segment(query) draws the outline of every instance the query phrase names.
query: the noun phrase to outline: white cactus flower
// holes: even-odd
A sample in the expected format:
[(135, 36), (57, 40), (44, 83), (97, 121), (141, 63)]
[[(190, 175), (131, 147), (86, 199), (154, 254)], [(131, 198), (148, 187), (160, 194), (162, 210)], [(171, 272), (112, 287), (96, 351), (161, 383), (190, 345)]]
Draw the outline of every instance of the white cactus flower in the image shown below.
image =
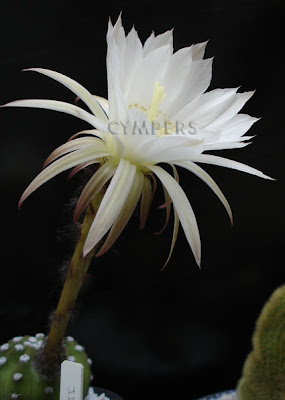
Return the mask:
[[(109, 22), (107, 37), (107, 59), (108, 99), (93, 95), (78, 83), (68, 77), (56, 72), (39, 68), (30, 69), (60, 82), (74, 92), (89, 107), (90, 113), (75, 105), (53, 100), (20, 100), (6, 104), (6, 106), (35, 107), (65, 112), (88, 122), (93, 129), (80, 132), (72, 136), (69, 141), (55, 150), (45, 162), (43, 171), (33, 180), (21, 197), (19, 205), (34, 191), (47, 181), (63, 171), (73, 168), (71, 175), (90, 164), (99, 164), (99, 167), (83, 190), (77, 204), (74, 215), (75, 222), (99, 190), (108, 182), (108, 186), (85, 243), (83, 251), (85, 256), (108, 234), (97, 255), (101, 255), (110, 248), (123, 230), (140, 199), (140, 227), (144, 227), (158, 178), (165, 192), (166, 218), (167, 225), (172, 203), (175, 216), (172, 243), (168, 261), (173, 250), (180, 222), (198, 265), (200, 265), (201, 247), (197, 223), (190, 203), (178, 182), (177, 166), (190, 171), (203, 180), (214, 192), (222, 202), (232, 221), (231, 209), (225, 197), (215, 182), (197, 163), (211, 164), (231, 168), (264, 178), (271, 179), (256, 169), (232, 160), (204, 153), (206, 151), (245, 147), (252, 136), (243, 136), (257, 119), (239, 112), (254, 92), (237, 93), (237, 89), (217, 89), (206, 92), (211, 80), (212, 59), (203, 59), (206, 43), (201, 43), (173, 52), (173, 34), (171, 30), (157, 36), (153, 34), (142, 44), (134, 27), (126, 36), (119, 16), (115, 25)], [(165, 162), (172, 167), (174, 177), (164, 169)]]

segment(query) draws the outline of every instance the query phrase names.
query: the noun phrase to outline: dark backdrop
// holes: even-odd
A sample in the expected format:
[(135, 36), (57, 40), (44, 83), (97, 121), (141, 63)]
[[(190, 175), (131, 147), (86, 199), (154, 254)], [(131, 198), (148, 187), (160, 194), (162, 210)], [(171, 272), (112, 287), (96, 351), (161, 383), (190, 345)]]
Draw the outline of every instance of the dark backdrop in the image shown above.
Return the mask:
[[(88, 281), (78, 303), (73, 323), (69, 331), (84, 346), (93, 360), (94, 384), (111, 389), (129, 400), (181, 398), (184, 394), (191, 399), (216, 391), (234, 387), (239, 378), (244, 360), (251, 347), (251, 336), (255, 321), (263, 304), (273, 290), (285, 280), (283, 255), (284, 239), (284, 52), (283, 38), (284, 10), (282, 1), (243, 0), (237, 1), (213, 0), (160, 3), (148, 0), (138, 2), (126, 0), (114, 3), (98, 1), (16, 2), (4, 0), (1, 7), (0, 103), (25, 98), (50, 98), (73, 102), (74, 95), (57, 83), (37, 74), (20, 72), (23, 68), (42, 67), (59, 71), (77, 80), (94, 93), (106, 96), (105, 37), (109, 15), (115, 21), (122, 9), (124, 26), (129, 30), (134, 24), (144, 41), (153, 29), (157, 34), (174, 27), (174, 49), (210, 39), (205, 56), (215, 56), (211, 88), (241, 87), (241, 91), (256, 89), (256, 93), (244, 108), (244, 112), (262, 118), (250, 131), (256, 136), (252, 145), (240, 150), (224, 151), (223, 155), (251, 165), (276, 178), (276, 182), (267, 181), (235, 171), (210, 166), (206, 168), (221, 187), (231, 204), (234, 215), (234, 225), (232, 230), (226, 213), (214, 194), (200, 181), (189, 173), (181, 173), (181, 183), (191, 201), (197, 217), (202, 239), (202, 269), (197, 269), (181, 229), (173, 256), (165, 271), (159, 271), (167, 256), (171, 238), (171, 226), (161, 237), (154, 234), (163, 224), (163, 211), (158, 209), (159, 197), (152, 207), (149, 223), (143, 232), (139, 231), (136, 214), (112, 250), (93, 264)], [(74, 133), (88, 127), (85, 123), (67, 115), (44, 110), (16, 109), (2, 109), (0, 122), (1, 132), (1, 238), (0, 343), (16, 335), (47, 332), (49, 314), (56, 305), (62, 283), (64, 267), (71, 253), (74, 228), (71, 223), (74, 201), (70, 200), (76, 193), (84, 173), (66, 183), (67, 174), (63, 174), (45, 185), (26, 201), (21, 211), (16, 210), (18, 199), (29, 182), (40, 170), (42, 163), (49, 153)]]

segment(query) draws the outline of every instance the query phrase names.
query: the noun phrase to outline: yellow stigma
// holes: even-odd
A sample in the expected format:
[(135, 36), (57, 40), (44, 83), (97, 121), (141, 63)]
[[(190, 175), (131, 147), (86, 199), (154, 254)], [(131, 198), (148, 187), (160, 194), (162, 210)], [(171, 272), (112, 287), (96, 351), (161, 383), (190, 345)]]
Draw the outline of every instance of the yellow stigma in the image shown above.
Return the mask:
[(166, 95), (164, 92), (164, 87), (159, 85), (159, 82), (156, 82), (154, 86), (153, 94), (151, 103), (150, 108), (148, 114), (148, 120), (151, 122), (153, 122), (158, 114), (160, 105)]

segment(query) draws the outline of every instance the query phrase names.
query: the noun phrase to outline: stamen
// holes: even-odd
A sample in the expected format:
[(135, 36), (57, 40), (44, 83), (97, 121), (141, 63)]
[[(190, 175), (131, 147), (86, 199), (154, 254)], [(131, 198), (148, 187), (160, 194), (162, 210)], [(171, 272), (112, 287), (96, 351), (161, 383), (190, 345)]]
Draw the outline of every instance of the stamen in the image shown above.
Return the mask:
[(164, 92), (164, 87), (159, 85), (159, 82), (156, 82), (154, 86), (153, 95), (150, 107), (148, 114), (148, 119), (150, 122), (154, 121), (156, 117), (158, 114), (160, 105), (166, 95)]

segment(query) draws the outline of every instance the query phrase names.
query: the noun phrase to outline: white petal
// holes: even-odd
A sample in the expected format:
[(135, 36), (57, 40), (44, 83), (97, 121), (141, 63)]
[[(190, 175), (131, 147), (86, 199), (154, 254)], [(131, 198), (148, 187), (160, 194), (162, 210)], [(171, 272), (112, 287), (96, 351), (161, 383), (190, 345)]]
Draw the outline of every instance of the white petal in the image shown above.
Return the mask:
[(77, 166), (72, 169), (68, 177), (68, 181), (70, 179), (77, 173), (88, 166), (94, 164), (99, 163), (103, 160), (101, 158), (97, 158), (99, 159), (96, 159), (82, 163), (83, 164), (78, 164)]
[(96, 195), (101, 189), (104, 185), (115, 173), (116, 167), (109, 162), (106, 162), (98, 169), (85, 186), (78, 200), (74, 214), (74, 219), (73, 217), (74, 222), (77, 222), (80, 216), (90, 202), (94, 199)]
[(259, 120), (259, 118), (255, 118), (245, 114), (237, 114), (226, 123), (221, 133), (220, 140), (222, 142), (229, 142), (233, 141), (246, 140), (252, 137), (249, 137), (246, 138), (242, 136), (250, 129), (253, 124)]
[[(168, 257), (162, 269), (164, 269), (168, 263), (172, 255), (174, 249), (178, 234), (179, 226), (179, 218), (176, 210), (174, 206), (173, 208), (174, 212), (174, 224), (173, 229), (172, 240), (170, 249)], [(175, 166), (173, 164), (171, 165), (174, 173), (174, 177), (177, 183), (179, 183), (179, 176)], [(170, 197), (167, 191), (167, 196)]]
[(86, 147), (94, 146), (103, 142), (98, 138), (99, 139), (95, 138), (85, 137), (83, 138), (78, 138), (63, 144), (53, 151), (45, 161), (43, 165), (43, 169), (44, 168), (53, 161), (58, 158), (64, 155), (73, 151)]
[(196, 140), (193, 136), (189, 136), (183, 135), (179, 136), (174, 134), (175, 135), (168, 135), (160, 137), (156, 137), (143, 144), (137, 151), (136, 157), (143, 163), (149, 163), (170, 162), (176, 160), (181, 160), (190, 159), (192, 154), (200, 153), (202, 148), (201, 147), (201, 140)]
[(80, 84), (74, 80), (60, 73), (46, 69), (38, 68), (30, 68), (23, 71), (34, 71), (40, 73), (49, 77), (61, 83), (69, 89), (79, 97), (89, 108), (93, 114), (104, 121), (108, 121), (105, 113), (100, 106), (93, 95), (85, 88)]
[[(240, 141), (234, 142), (226, 141), (222, 142), (220, 138), (217, 142), (206, 144), (202, 147), (204, 147), (204, 151), (213, 150), (221, 150), (239, 148), (243, 148), (252, 143), (250, 142), (244, 143)], [(246, 140), (246, 136), (244, 139)]]
[(93, 96), (99, 104), (103, 110), (106, 116), (108, 117), (109, 111), (109, 109), (108, 100), (100, 96), (94, 95)]
[(145, 175), (144, 180), (142, 194), (140, 212), (140, 229), (144, 229), (148, 216), (150, 207), (152, 200), (152, 189), (151, 184), (149, 179)]
[(161, 82), (161, 85), (165, 87), (166, 98), (163, 101), (163, 108), (167, 114), (172, 112), (170, 108), (173, 104), (173, 99), (179, 95), (185, 84), (185, 81), (189, 73), (190, 68), (192, 63), (191, 53), (192, 47), (183, 48), (174, 53), (170, 58), (168, 67), (165, 76)]
[[(172, 238), (171, 246), (168, 257), (162, 269), (164, 269), (168, 263), (172, 255), (174, 249), (178, 234), (179, 228), (179, 218), (176, 210), (174, 206), (174, 222)], [(198, 264), (199, 266), (199, 263)]]
[(165, 171), (161, 167), (155, 166), (148, 166), (157, 176), (165, 187), (169, 194), (172, 200), (182, 226), (186, 237), (194, 255), (196, 262), (200, 267), (201, 251), (201, 246), (200, 237), (197, 224), (196, 219), (191, 206), (184, 192), (180, 186), (172, 176)]
[[(171, 199), (167, 191), (163, 185), (164, 196), (165, 198), (165, 204), (164, 202), (163, 207), (165, 206), (166, 210), (166, 219), (164, 224), (162, 228), (159, 232), (155, 232), (158, 234), (160, 234), (164, 231), (168, 224), (170, 216), (171, 206)], [(160, 207), (161, 209), (162, 207), (162, 206)]]
[(111, 114), (115, 112), (117, 105), (114, 91), (116, 87), (120, 89), (121, 81), (120, 83), (121, 69), (121, 60), (122, 56), (120, 55), (118, 47), (114, 40), (108, 44), (107, 59), (106, 58), (107, 68), (107, 73), (108, 93), (109, 119), (112, 120), (115, 118)]
[(183, 162), (179, 162), (175, 163), (175, 165), (182, 167), (192, 172), (207, 184), (213, 191), (218, 197), (224, 206), (230, 218), (231, 222), (233, 221), (231, 208), (228, 202), (220, 189), (213, 179), (209, 176), (209, 174), (200, 167), (194, 163), (189, 161), (185, 161)]
[(171, 108), (169, 109), (168, 116), (170, 119), (187, 104), (205, 92), (209, 85), (211, 80), (212, 74), (212, 63), (213, 59), (206, 59), (193, 62), (190, 69), (187, 77), (184, 83), (183, 88), (177, 96), (173, 98), (173, 102)]
[(103, 143), (95, 146), (90, 147), (81, 149), (73, 152), (62, 157), (54, 162), (50, 165), (45, 168), (30, 184), (24, 192), (19, 202), (19, 208), (25, 199), (33, 192), (43, 184), (55, 176), (64, 171), (75, 166), (75, 165), (83, 163), (87, 161), (95, 159), (99, 157), (103, 157), (109, 155), (105, 145)]
[(97, 258), (102, 255), (109, 250), (109, 249), (115, 242), (127, 224), (133, 213), (141, 195), (143, 183), (143, 174), (139, 172), (135, 176), (134, 182), (122, 210), (118, 217), (114, 223), (108, 235), (106, 240), (100, 250), (96, 255)]
[(209, 42), (207, 41), (193, 45), (192, 50), (192, 56), (193, 60), (199, 60), (203, 59), (207, 43)]
[(240, 111), (247, 101), (251, 98), (254, 93), (254, 91), (250, 91), (252, 92), (236, 93), (232, 102), (213, 122), (207, 125), (208, 130), (209, 129), (219, 129), (223, 127), (229, 121)]
[(115, 137), (119, 138), (124, 145), (128, 152), (128, 157), (131, 159), (133, 156), (137, 160), (136, 151), (137, 149), (149, 141), (153, 140), (156, 135), (155, 129), (154, 129), (152, 124), (147, 120), (145, 114), (137, 110), (133, 109), (129, 109), (128, 112), (127, 117), (125, 121), (121, 121), (117, 124), (120, 134)]
[(126, 99), (128, 99), (129, 92), (133, 89), (131, 85), (132, 78), (136, 70), (142, 61), (143, 54), (142, 53), (142, 45), (137, 33), (134, 28), (133, 28), (127, 36), (126, 39), (126, 45), (124, 51), (122, 55), (121, 63), (122, 63), (120, 79), (122, 92), (123, 92)]
[(191, 161), (195, 162), (202, 163), (210, 164), (224, 167), (234, 169), (254, 175), (265, 179), (274, 180), (274, 178), (272, 178), (264, 174), (260, 171), (256, 169), (236, 161), (209, 154), (201, 154), (199, 155), (195, 155), (191, 156)]
[(114, 40), (115, 41), (119, 44), (121, 45), (124, 40), (125, 36), (124, 30), (122, 26), (122, 24), (121, 13), (113, 27), (111, 20), (109, 20), (107, 36), (107, 42), (109, 45), (109, 42)]
[(1, 107), (26, 107), (39, 108), (57, 111), (66, 113), (72, 115), (89, 123), (95, 127), (107, 131), (107, 124), (102, 122), (100, 119), (80, 108), (74, 105), (64, 102), (52, 100), (32, 99), (25, 100), (19, 100), (8, 103)]
[(119, 86), (116, 82), (109, 79), (108, 84), (108, 95), (112, 97), (109, 98), (109, 117), (110, 123), (113, 122), (120, 124), (122, 122), (126, 120), (126, 118), (128, 111), (126, 100)]
[(153, 93), (153, 89), (156, 82), (162, 82), (165, 74), (167, 70), (170, 58), (171, 52), (169, 45), (165, 45), (167, 46), (160, 47), (156, 49), (146, 56), (141, 62), (131, 80), (130, 85), (133, 89), (130, 93), (128, 97), (128, 105), (132, 103), (137, 103), (138, 99), (141, 104), (146, 106), (151, 104), (151, 101)]
[(173, 52), (173, 32), (174, 31), (170, 30), (156, 36), (152, 33), (146, 41), (143, 48), (144, 53), (144, 57), (145, 56), (157, 49), (167, 45), (170, 47), (171, 53)]
[(109, 133), (105, 133), (99, 132), (99, 131), (95, 129), (90, 129), (92, 130), (83, 130), (72, 135), (69, 139), (69, 141), (70, 141), (81, 135), (85, 135), (84, 134), (88, 135), (95, 136), (95, 138), (100, 138), (104, 141), (105, 141), (107, 136), (109, 136)]
[(124, 205), (132, 186), (136, 172), (136, 166), (123, 159), (121, 159), (118, 167), (110, 183), (97, 213), (89, 231), (83, 250), (83, 256), (85, 257), (103, 237), (111, 227), (119, 215)]
[(174, 116), (174, 120), (183, 121), (190, 121), (194, 122), (201, 128), (205, 127), (209, 124), (214, 121), (232, 104), (235, 99), (235, 95), (238, 89), (237, 87), (232, 89), (216, 89), (209, 92), (203, 94), (195, 99), (189, 103)]

